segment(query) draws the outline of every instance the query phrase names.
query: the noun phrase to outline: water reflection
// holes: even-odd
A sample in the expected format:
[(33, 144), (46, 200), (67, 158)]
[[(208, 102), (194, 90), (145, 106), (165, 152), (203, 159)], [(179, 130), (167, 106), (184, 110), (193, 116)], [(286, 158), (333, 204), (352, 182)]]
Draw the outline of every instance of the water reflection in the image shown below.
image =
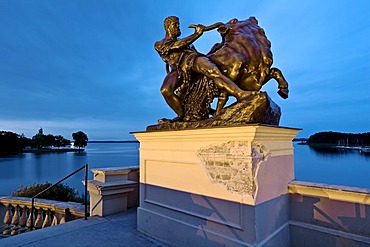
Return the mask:
[[(28, 153), (0, 158), (0, 195), (9, 195), (11, 191), (22, 185), (28, 186), (35, 183), (42, 183), (47, 181), (53, 183), (68, 175), (85, 164), (89, 164), (89, 170), (93, 168), (115, 167), (122, 166), (131, 166), (139, 164), (139, 143), (117, 143), (113, 144), (89, 143), (84, 152), (62, 153), (46, 153), (42, 154)], [(81, 172), (65, 181), (71, 187), (76, 188), (80, 191), (83, 191), (83, 186), (81, 182), (85, 174)], [(92, 179), (92, 173), (89, 172), (89, 179)]]
[(18, 155), (4, 156), (0, 156), (0, 163), (12, 161), (12, 160), (20, 158), (24, 158), (25, 154), (16, 154)]
[[(8, 195), (12, 189), (18, 188), (20, 184), (27, 186), (35, 183), (39, 183), (47, 181), (54, 183), (85, 164), (89, 164), (89, 170), (97, 168), (139, 165), (139, 143), (116, 143), (100, 144), (96, 144), (89, 144), (84, 152), (76, 153), (62, 153), (34, 154), (28, 153), (21, 155), (17, 155), (4, 158), (0, 158), (0, 195)], [(295, 179), (305, 181), (370, 188), (370, 155), (366, 155), (358, 151), (344, 150), (322, 149), (313, 148), (306, 145), (298, 145), (294, 142)], [(81, 172), (67, 180), (68, 185), (83, 192), (82, 182), (84, 174)], [(92, 173), (89, 171), (89, 179), (92, 179)]]
[(350, 149), (342, 149), (331, 146), (332, 147), (320, 146), (312, 146), (308, 145), (309, 148), (314, 151), (317, 155), (321, 155), (324, 157), (342, 156), (347, 155), (359, 155), (365, 159), (370, 159), (370, 153), (364, 153), (360, 151), (362, 150)]
[(357, 150), (339, 150), (335, 148), (321, 147), (311, 147), (307, 145), (298, 145), (294, 142), (295, 179), (303, 181), (314, 182), (361, 187), (370, 188), (370, 156), (360, 152)]
[(309, 148), (319, 153), (323, 153), (324, 154), (328, 153), (333, 154), (340, 154), (340, 150), (336, 148), (330, 147), (324, 147), (310, 146), (309, 144)]
[(85, 151), (80, 151), (82, 152), (74, 152), (73, 155), (76, 156), (82, 156), (82, 157), (87, 155)]

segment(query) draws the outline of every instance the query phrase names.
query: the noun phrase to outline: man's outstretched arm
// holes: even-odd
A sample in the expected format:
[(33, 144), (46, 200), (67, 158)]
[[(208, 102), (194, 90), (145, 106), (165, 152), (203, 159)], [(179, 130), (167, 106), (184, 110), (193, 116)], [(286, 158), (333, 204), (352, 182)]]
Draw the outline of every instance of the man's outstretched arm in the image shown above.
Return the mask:
[(196, 26), (195, 27), (195, 33), (187, 37), (180, 39), (173, 43), (171, 49), (180, 49), (186, 47), (194, 42), (203, 34), (205, 27), (205, 26), (200, 24)]

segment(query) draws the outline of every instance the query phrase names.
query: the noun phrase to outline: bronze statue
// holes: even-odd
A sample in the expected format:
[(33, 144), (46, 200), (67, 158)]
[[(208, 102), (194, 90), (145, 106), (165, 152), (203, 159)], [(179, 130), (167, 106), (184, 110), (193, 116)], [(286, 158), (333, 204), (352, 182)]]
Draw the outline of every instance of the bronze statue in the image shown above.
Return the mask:
[[(179, 19), (174, 16), (169, 16), (164, 21), (164, 26), (166, 33), (165, 38), (155, 43), (155, 48), (165, 63), (167, 74), (161, 88), (161, 92), (167, 103), (176, 112), (177, 117), (172, 120), (159, 121), (159, 123), (196, 121), (207, 120), (212, 113), (216, 117), (223, 109), (230, 95), (235, 97), (238, 103), (245, 101), (252, 102), (254, 98), (261, 98), (259, 91), (264, 84), (272, 78), (276, 79), (279, 85), (279, 95), (284, 98), (288, 98), (288, 84), (279, 69), (271, 68), (272, 62), (271, 44), (265, 35), (264, 31), (253, 16), (244, 22), (233, 19), (225, 24), (219, 22), (207, 27), (203, 25), (190, 25), (189, 28), (195, 28), (194, 34), (180, 39), (181, 32), (179, 26)], [(205, 32), (216, 28), (221, 35), (222, 42), (213, 46), (210, 52), (206, 55), (200, 54), (192, 44), (196, 40)], [(215, 97), (218, 97), (217, 107), (215, 111), (209, 107)], [(269, 99), (267, 95), (263, 94), (264, 99)]]
[[(242, 90), (237, 86), (227, 77), (220, 72), (216, 65), (205, 56), (197, 52), (192, 43), (202, 35), (205, 29), (205, 26), (201, 25), (194, 26), (195, 30), (194, 34), (182, 39), (177, 39), (181, 34), (179, 26), (179, 19), (173, 15), (165, 19), (164, 24), (166, 35), (164, 39), (155, 43), (155, 48), (165, 63), (168, 73), (161, 88), (161, 92), (169, 106), (177, 113), (177, 117), (172, 121), (179, 121), (184, 119), (184, 113), (180, 99), (175, 93), (175, 90), (185, 83), (186, 85), (191, 79), (191, 74), (194, 73), (204, 76), (213, 81), (214, 84), (221, 90), (235, 97), (239, 100), (248, 96), (250, 93)], [(168, 67), (170, 67), (172, 71), (168, 71)]]

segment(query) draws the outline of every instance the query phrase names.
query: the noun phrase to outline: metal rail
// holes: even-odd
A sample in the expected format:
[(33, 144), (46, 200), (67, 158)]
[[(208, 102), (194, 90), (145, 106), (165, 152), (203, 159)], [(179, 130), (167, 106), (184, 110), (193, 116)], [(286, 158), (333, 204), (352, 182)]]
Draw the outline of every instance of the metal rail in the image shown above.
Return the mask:
[(87, 220), (87, 186), (88, 168), (88, 164), (86, 164), (81, 167), (68, 175), (54, 184), (45, 189), (32, 197), (31, 210), (31, 225), (30, 230), (33, 230), (34, 224), (34, 199), (38, 196), (42, 194), (48, 190), (59, 184), (65, 180), (72, 176), (78, 172), (83, 169), (85, 169), (85, 179), (84, 177), (85, 184), (84, 202), (85, 206), (84, 219)]

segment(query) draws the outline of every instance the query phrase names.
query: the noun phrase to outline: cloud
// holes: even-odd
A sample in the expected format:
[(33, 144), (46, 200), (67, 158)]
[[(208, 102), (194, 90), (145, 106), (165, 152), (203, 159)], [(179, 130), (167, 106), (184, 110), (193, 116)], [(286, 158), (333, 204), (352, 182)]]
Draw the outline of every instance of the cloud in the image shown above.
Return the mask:
[[(154, 42), (164, 37), (163, 20), (170, 15), (178, 15), (180, 19), (183, 36), (191, 34), (195, 30), (187, 28), (188, 24), (197, 23), (208, 25), (219, 21), (226, 22), (233, 18), (245, 19), (255, 15), (271, 42), (275, 66), (281, 69), (290, 84), (290, 98), (284, 101), (276, 94), (277, 84), (273, 81), (263, 86), (273, 100), (282, 107), (282, 124), (295, 127), (299, 125), (312, 132), (321, 126), (348, 129), (363, 129), (363, 125), (367, 124), (368, 106), (370, 102), (367, 69), (370, 65), (369, 28), (370, 16), (363, 12), (370, 4), (365, 1), (356, 2), (318, 1), (297, 2), (282, 0), (271, 2), (252, 2), (238, 1), (228, 4), (211, 1), (165, 1), (160, 4), (155, 1), (111, 1), (103, 3), (97, 0), (85, 1), (52, 1), (34, 0), (30, 2), (18, 0), (0, 1), (0, 73), (2, 81), (0, 95), (1, 129), (16, 129), (32, 137), (41, 126), (55, 133), (61, 132), (67, 135), (81, 128), (94, 138), (128, 136), (129, 131), (140, 130), (164, 117), (171, 118), (175, 115), (165, 102), (159, 91), (165, 74), (164, 64), (153, 48)], [(220, 38), (216, 30), (204, 34), (195, 44), (200, 51), (206, 53)]]
[(11, 131), (18, 134), (25, 134), (29, 139), (37, 133), (40, 128), (43, 128), (45, 134), (61, 135), (70, 140), (72, 133), (80, 130), (85, 132), (89, 137), (90, 140), (117, 140), (134, 139), (128, 132), (127, 129), (131, 131), (138, 130), (134, 127), (138, 126), (137, 123), (129, 121), (117, 121), (88, 118), (84, 118), (82, 119), (72, 119), (68, 120), (64, 119), (56, 120), (1, 120), (0, 123), (0, 129), (6, 131)]

